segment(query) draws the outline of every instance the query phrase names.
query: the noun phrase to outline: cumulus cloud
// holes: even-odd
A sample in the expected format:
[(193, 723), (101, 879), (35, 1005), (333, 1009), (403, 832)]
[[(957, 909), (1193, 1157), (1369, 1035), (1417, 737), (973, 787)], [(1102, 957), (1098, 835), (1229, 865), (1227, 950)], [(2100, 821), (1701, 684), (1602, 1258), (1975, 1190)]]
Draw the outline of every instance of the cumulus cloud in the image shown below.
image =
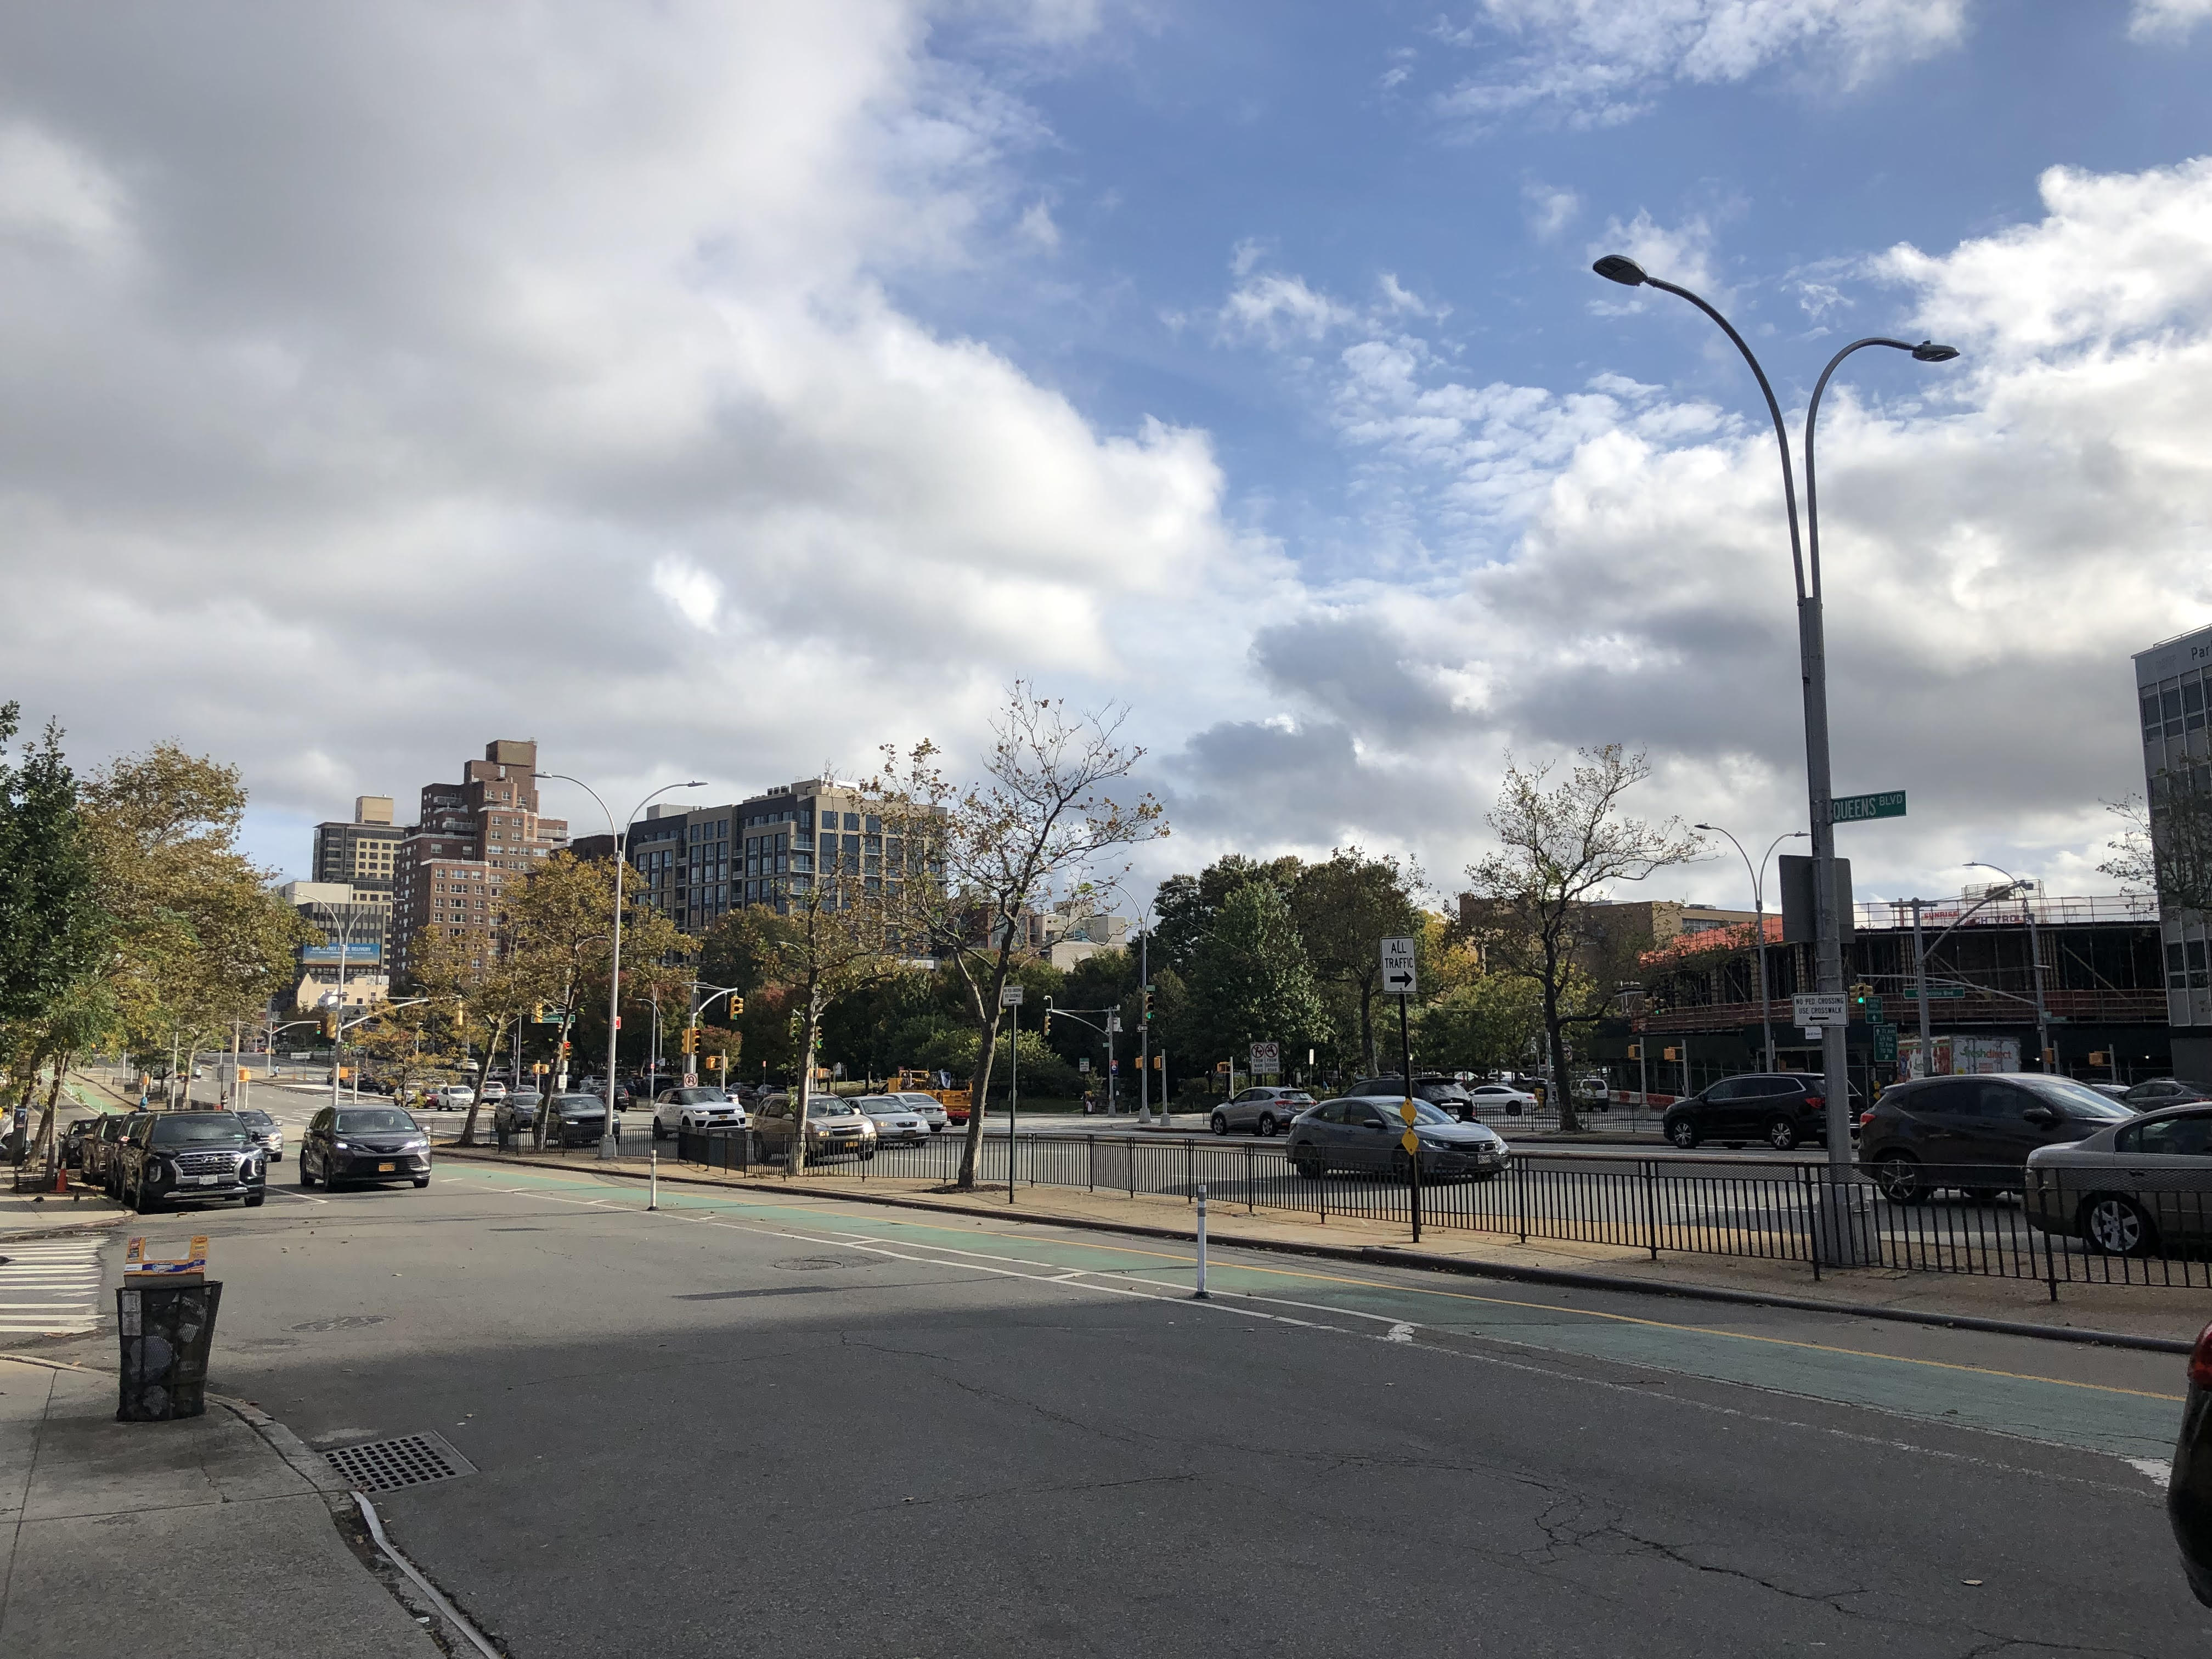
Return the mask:
[(2212, 19), (2212, 0), (2136, 0), (2130, 16), (2128, 33), (2132, 40), (2147, 43), (2185, 37), (2202, 23)]
[(1573, 190), (1533, 182), (1523, 185), (1522, 196), (1526, 204), (1530, 230), (1541, 240), (1549, 240), (1560, 234), (1581, 212), (1581, 198)]
[[(122, 52), (111, 19), (70, 8), (17, 9), (0, 37), (0, 562), (10, 594), (9, 693), (62, 714), (86, 753), (135, 746), (162, 733), (249, 762), (258, 810), (312, 821), (357, 792), (408, 795), (495, 735), (537, 736), (563, 768), (622, 786), (670, 772), (750, 789), (925, 730), (959, 742), (1012, 672), (1047, 667), (1066, 690), (1108, 694), (1222, 615), (1266, 615), (1274, 556), (1224, 526), (1222, 474), (1206, 434), (1150, 420), (1103, 431), (988, 344), (937, 333), (890, 299), (888, 277), (963, 270), (1049, 239), (1050, 216), (1013, 175), (1042, 125), (1007, 87), (933, 58), (919, 0), (829, 0), (807, 7), (661, 6), (641, 15), (561, 3), (495, 16), (405, 0), (371, 9), (139, 15)], [(1096, 24), (1088, 3), (1001, 8), (1009, 36), (1061, 48)], [(301, 689), (345, 677), (345, 731)]]
[[(1967, 356), (1940, 368), (1881, 351), (1856, 356), (1823, 405), (1820, 490), (1837, 787), (1908, 789), (1911, 817), (1846, 836), (1863, 894), (1940, 891), (1972, 857), (2094, 888), (2105, 799), (2141, 787), (2129, 655), (2157, 640), (2212, 621), (2212, 586), (2202, 562), (2212, 482), (2211, 161), (2130, 174), (2047, 173), (2039, 219), (1944, 250), (1892, 249), (1856, 272), (1854, 301), (1870, 331), (1954, 339)], [(1182, 787), (1232, 803), (1299, 752), (1340, 757), (1310, 792), (1309, 848), (1388, 818), (1433, 871), (1454, 871), (1471, 854), (1504, 750), (1535, 757), (1609, 739), (1650, 750), (1657, 770), (1643, 805), (1771, 836), (1805, 818), (1794, 599), (1774, 444), (1747, 379), (1735, 411), (1618, 378), (1571, 392), (1462, 381), (1452, 353), (1393, 331), (1345, 344), (1331, 386), (1351, 452), (1397, 469), (1396, 511), (1412, 499), (1429, 567), (1414, 583), (1346, 585), (1255, 636), (1253, 667), (1298, 718), (1296, 744), (1235, 722), (1192, 748), (1209, 760)], [(1821, 359), (1762, 346), (1771, 373), (1802, 386)], [(1733, 876), (1720, 866), (1685, 878), (1693, 896), (1727, 898)]]
[(1486, 67), (1439, 97), (1438, 110), (1446, 119), (1480, 129), (1518, 113), (1537, 114), (1578, 126), (1614, 125), (1644, 113), (1670, 82), (1739, 82), (1774, 64), (1818, 58), (1846, 89), (1901, 64), (1924, 58), (1958, 45), (1966, 33), (1966, 0), (1479, 0), (1468, 22), (1443, 31), (1449, 41), (1485, 52)]

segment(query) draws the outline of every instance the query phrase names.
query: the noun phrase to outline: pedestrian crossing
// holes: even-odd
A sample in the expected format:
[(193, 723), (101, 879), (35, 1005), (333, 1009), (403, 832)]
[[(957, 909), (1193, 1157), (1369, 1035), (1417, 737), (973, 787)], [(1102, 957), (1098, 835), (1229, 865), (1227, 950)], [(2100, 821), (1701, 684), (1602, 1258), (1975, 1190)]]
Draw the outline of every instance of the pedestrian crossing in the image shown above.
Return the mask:
[(99, 1258), (100, 1239), (39, 1239), (18, 1243), (0, 1243), (0, 1339), (49, 1334), (77, 1334), (98, 1329), (107, 1294)]

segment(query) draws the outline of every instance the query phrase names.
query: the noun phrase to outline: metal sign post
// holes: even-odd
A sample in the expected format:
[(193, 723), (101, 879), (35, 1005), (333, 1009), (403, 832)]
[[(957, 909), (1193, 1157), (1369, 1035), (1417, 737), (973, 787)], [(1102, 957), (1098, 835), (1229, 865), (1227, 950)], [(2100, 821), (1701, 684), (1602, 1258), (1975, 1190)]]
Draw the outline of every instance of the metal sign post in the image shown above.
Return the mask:
[(1416, 1130), (1419, 1116), (1413, 1093), (1408, 1007), (1417, 988), (1416, 940), (1409, 937), (1389, 937), (1381, 940), (1380, 961), (1384, 994), (1397, 998), (1400, 1012), (1403, 1099), (1400, 1113), (1405, 1126), (1400, 1142), (1409, 1160), (1412, 1239), (1416, 1245), (1421, 1241), (1422, 1206), (1421, 1144)]
[[(1016, 1139), (1018, 1079), (1018, 1010), (1023, 1001), (1024, 987), (1018, 983), (1000, 986), (1000, 1004), (1009, 1014), (1010, 1058), (1008, 1080), (1007, 1180), (1010, 1206), (1014, 1202)], [(984, 1109), (980, 1102), (975, 1109)]]

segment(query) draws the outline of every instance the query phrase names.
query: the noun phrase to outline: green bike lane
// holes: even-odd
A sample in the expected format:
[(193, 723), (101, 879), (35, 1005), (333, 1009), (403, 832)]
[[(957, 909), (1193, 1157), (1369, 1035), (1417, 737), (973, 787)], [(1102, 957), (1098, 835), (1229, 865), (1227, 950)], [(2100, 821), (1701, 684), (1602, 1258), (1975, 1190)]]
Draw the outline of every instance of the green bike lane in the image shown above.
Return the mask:
[[(1261, 1318), (1512, 1363), (1551, 1354), (1875, 1411), (1948, 1428), (1968, 1428), (2124, 1459), (2156, 1478), (2170, 1456), (2182, 1401), (2180, 1359), (1980, 1334), (1888, 1326), (1841, 1316), (1756, 1310), (1680, 1313), (1663, 1297), (1508, 1285), (1219, 1247), (1209, 1252), (1206, 1307), (1224, 1317)], [(1018, 1223), (749, 1190), (726, 1193), (669, 1183), (659, 1188), (659, 1208), (672, 1224), (738, 1227), (968, 1273), (1024, 1279), (1060, 1294), (1141, 1297), (1188, 1303), (1194, 1284), (1194, 1249), (1171, 1240), (1121, 1240), (1059, 1225)], [(447, 1177), (564, 1204), (626, 1212), (645, 1210), (646, 1188), (627, 1178), (508, 1166), (446, 1164)]]

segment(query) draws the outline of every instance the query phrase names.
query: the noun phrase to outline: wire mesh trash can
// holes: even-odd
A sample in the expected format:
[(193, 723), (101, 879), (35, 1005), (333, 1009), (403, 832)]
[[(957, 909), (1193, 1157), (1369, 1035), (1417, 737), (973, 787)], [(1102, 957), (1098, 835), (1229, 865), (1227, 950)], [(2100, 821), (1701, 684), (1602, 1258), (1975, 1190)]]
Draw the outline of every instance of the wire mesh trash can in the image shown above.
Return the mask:
[(164, 1284), (121, 1287), (117, 1291), (120, 1358), (118, 1422), (166, 1421), (204, 1414), (205, 1379), (222, 1285), (218, 1280), (196, 1284)]

